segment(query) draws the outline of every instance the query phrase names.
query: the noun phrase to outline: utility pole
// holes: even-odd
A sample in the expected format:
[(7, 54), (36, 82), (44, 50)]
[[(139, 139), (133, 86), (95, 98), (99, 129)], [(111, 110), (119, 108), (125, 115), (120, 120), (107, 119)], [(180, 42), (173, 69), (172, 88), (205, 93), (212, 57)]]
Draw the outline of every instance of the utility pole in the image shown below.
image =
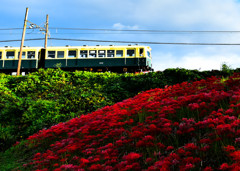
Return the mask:
[(45, 36), (45, 44), (44, 48), (46, 49), (47, 48), (47, 44), (48, 30), (48, 14), (46, 17), (46, 23)]
[(26, 8), (26, 12), (25, 16), (24, 25), (22, 37), (20, 49), (19, 60), (18, 62), (17, 75), (20, 75), (21, 62), (22, 56), (22, 51), (24, 43), (25, 35), (27, 24), (27, 22), (31, 24), (30, 25), (29, 28), (31, 29), (35, 29), (35, 28), (40, 30), (41, 31), (45, 31), (45, 43), (44, 47), (46, 50), (47, 46), (47, 37), (49, 33), (48, 32), (48, 16), (47, 14), (45, 28), (43, 28), (39, 26), (38, 25), (31, 22), (27, 20), (28, 12), (28, 8)]
[(27, 23), (28, 12), (28, 8), (26, 8), (26, 10), (24, 22), (23, 30), (21, 43), (19, 57), (18, 65), (17, 72), (17, 76), (21, 75), (20, 74), (21, 63), (22, 55), (22, 51), (24, 43), (26, 29)]

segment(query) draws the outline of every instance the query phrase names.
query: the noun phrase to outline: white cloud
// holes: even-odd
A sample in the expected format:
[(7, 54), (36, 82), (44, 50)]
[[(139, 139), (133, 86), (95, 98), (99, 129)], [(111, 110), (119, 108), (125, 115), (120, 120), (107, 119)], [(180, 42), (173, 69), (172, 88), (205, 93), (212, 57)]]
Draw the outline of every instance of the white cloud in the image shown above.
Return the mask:
[(140, 28), (136, 25), (132, 26), (124, 25), (120, 23), (115, 23), (113, 26), (114, 29), (124, 30), (122, 29), (136, 30)]

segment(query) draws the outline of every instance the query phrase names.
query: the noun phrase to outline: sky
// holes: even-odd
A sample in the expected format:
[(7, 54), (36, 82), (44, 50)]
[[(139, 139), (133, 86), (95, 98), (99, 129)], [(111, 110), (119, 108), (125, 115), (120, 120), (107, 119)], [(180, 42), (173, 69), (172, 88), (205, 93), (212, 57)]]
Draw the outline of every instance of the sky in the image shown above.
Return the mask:
[[(131, 0), (31, 0), (6, 0), (1, 2), (0, 11), (1, 21), (0, 30), (0, 47), (7, 46), (13, 46), (20, 47), (20, 42), (1, 42), (4, 40), (20, 40), (22, 35), (22, 30), (2, 30), (6, 28), (22, 28), (25, 15), (26, 8), (29, 7), (28, 20), (44, 28), (47, 13), (49, 17), (50, 38), (57, 38), (95, 40), (124, 41), (137, 42), (184, 43), (215, 43), (240, 44), (240, 32), (233, 32), (236, 31), (240, 31), (240, 1), (236, 0)], [(202, 70), (220, 70), (223, 63), (227, 64), (231, 69), (240, 68), (240, 45), (228, 45), (224, 46), (214, 45), (186, 45), (164, 44), (138, 44), (152, 47), (152, 60), (154, 71), (161, 71), (170, 68), (181, 68)], [(49, 40), (47, 46), (63, 46), (68, 45), (72, 46), (91, 45), (123, 45), (123, 43), (109, 43), (78, 41), (71, 41)], [(124, 31), (72, 30), (60, 29), (63, 28), (103, 29), (128, 30), (159, 30), (167, 32), (138, 32), (134, 31), (130, 32)], [(26, 39), (37, 38), (44, 38), (44, 33), (37, 29), (27, 29)], [(25, 41), (24, 45), (29, 46), (44, 46), (44, 40), (36, 41)], [(193, 32), (195, 31), (232, 31), (232, 32)], [(172, 31), (189, 31), (187, 32), (170, 32)]]

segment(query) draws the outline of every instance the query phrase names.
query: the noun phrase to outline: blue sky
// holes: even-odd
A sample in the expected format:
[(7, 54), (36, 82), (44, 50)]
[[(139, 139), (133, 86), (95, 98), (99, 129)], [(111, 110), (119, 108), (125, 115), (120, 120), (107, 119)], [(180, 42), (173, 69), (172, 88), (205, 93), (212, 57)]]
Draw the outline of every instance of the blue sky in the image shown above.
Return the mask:
[[(196, 0), (192, 1), (188, 0), (40, 0), (6, 0), (1, 3), (0, 9), (1, 23), (0, 29), (7, 28), (22, 28), (26, 7), (29, 8), (28, 20), (43, 27), (46, 19), (46, 14), (49, 14), (49, 28), (78, 28), (101, 29), (157, 30), (176, 31), (195, 31), (193, 30), (202, 31), (214, 30), (223, 31), (240, 31), (240, 2), (236, 0)], [(232, 68), (240, 68), (240, 46), (203, 46), (163, 45), (148, 45), (152, 47), (153, 66), (155, 70), (163, 70), (167, 68), (181, 68), (205, 70), (219, 69), (224, 62)], [(181, 33), (141, 34), (126, 34), (126, 32), (108, 32), (72, 30), (50, 29), (50, 37), (64, 38), (124, 41), (157, 42), (175, 42), (198, 43), (240, 43), (240, 33)], [(80, 42), (49, 40), (48, 45), (51, 46), (80, 45), (107, 45), (111, 44), (118, 45), (123, 45), (119, 43)], [(6, 31), (0, 30), (1, 40), (21, 39), (21, 30), (8, 30)], [(44, 38), (44, 35), (38, 30), (31, 30), (27, 29), (26, 39), (31, 38)], [(26, 41), (25, 46), (44, 46), (44, 41)], [(20, 42), (0, 42), (0, 46), (20, 46)]]

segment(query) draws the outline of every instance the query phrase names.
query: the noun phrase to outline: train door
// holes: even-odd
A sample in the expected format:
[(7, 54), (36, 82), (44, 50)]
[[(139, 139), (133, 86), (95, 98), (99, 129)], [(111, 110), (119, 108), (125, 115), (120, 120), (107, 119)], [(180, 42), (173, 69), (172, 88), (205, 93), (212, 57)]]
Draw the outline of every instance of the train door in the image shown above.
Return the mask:
[(45, 68), (45, 61), (46, 49), (41, 49), (39, 57), (39, 66), (38, 64), (39, 68)]
[(142, 57), (144, 56), (144, 50), (145, 49), (141, 48), (139, 50), (139, 56)]

